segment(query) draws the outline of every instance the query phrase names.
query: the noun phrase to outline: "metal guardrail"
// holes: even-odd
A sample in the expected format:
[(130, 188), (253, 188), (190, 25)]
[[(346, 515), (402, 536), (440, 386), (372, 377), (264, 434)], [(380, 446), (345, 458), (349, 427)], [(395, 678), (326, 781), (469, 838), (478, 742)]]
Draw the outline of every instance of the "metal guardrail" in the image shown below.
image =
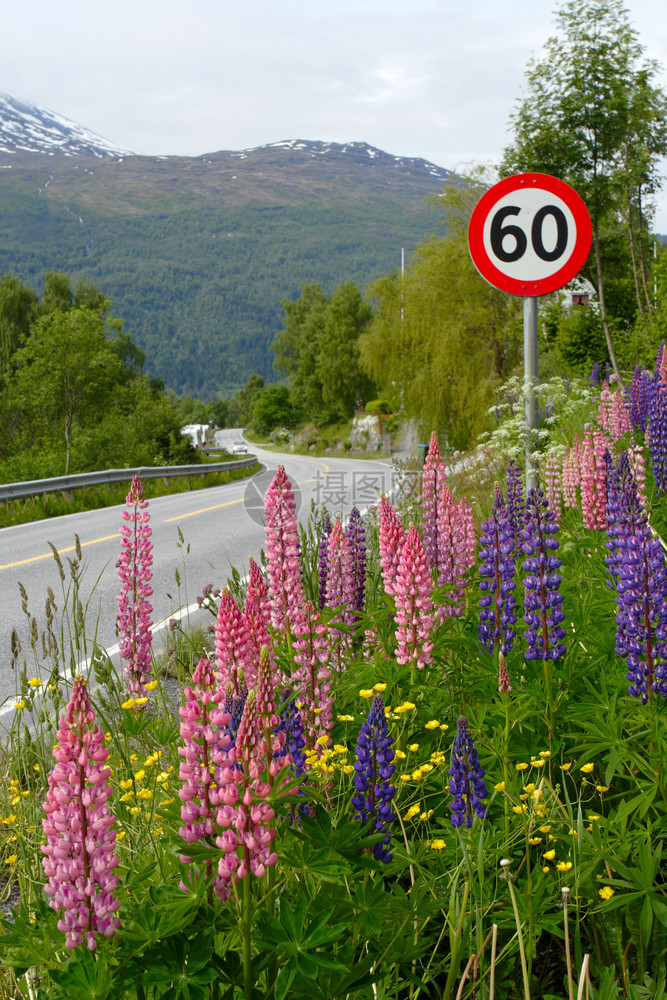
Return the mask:
[(258, 463), (255, 456), (244, 459), (225, 462), (178, 466), (158, 467), (145, 467), (107, 470), (10, 484), (0, 485), (0, 502), (12, 499), (70, 490), (82, 487), (117, 482), (130, 481), (135, 474), (142, 480), (193, 475), (202, 475), (252, 467)]

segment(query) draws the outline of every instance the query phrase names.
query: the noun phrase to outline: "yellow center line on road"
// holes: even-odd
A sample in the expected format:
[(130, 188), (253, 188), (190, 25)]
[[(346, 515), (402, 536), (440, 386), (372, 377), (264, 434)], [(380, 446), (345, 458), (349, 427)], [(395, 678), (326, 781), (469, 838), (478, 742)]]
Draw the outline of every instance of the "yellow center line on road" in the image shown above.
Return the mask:
[[(162, 523), (168, 523), (180, 520), (243, 502), (244, 496), (235, 500), (201, 509), (166, 519)], [(0, 570), (17, 567), (53, 557), (53, 551), (50, 552), (9, 563), (0, 565)], [(120, 532), (110, 535), (79, 543), (81, 548), (121, 537)], [(76, 550), (76, 545), (57, 550), (60, 555)], [(329, 472), (329, 466), (321, 462), (325, 469), (325, 474)], [(310, 483), (316, 481), (317, 477), (304, 481)], [(317, 462), (316, 458), (310, 461)]]
[[(10, 563), (0, 566), (0, 570), (11, 568), (53, 557), (53, 552), (51, 552)], [(79, 543), (81, 548), (121, 537), (119, 532), (118, 533), (92, 540)], [(73, 545), (68, 547), (57, 550), (59, 555), (61, 555), (75, 550), (77, 546)]]

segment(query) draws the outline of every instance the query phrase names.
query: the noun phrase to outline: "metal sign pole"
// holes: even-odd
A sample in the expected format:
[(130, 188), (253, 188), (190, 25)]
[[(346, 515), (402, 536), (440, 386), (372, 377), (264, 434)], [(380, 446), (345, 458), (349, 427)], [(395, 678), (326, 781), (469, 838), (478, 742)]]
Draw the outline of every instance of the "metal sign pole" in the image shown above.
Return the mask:
[(534, 456), (537, 448), (538, 409), (535, 391), (538, 378), (538, 349), (537, 296), (525, 296), (524, 301), (523, 319), (524, 325), (524, 411), (526, 426), (526, 490), (538, 487), (538, 467)]

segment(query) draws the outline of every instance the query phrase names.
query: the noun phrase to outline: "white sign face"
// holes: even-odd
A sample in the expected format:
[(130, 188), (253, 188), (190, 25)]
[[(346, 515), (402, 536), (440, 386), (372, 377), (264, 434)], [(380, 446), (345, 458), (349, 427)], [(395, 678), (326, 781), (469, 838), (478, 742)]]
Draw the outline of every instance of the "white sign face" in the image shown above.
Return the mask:
[(540, 295), (556, 290), (573, 278), (584, 264), (590, 248), (592, 234), (590, 220), (585, 205), (575, 191), (562, 181), (542, 174), (523, 174), (505, 179), (485, 193), (474, 210), (469, 227), (469, 245), (473, 261), (484, 278), (498, 288), (520, 295)]

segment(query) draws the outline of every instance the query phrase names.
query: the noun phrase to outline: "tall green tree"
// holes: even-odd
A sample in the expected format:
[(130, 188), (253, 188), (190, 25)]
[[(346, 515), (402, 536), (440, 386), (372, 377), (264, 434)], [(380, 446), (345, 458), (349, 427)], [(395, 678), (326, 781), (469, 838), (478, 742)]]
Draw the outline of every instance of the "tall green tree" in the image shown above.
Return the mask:
[(419, 247), (405, 275), (395, 274), (385, 277), (370, 287), (379, 304), (377, 314), (360, 340), (361, 360), (394, 410), (416, 420), (424, 436), (434, 430), (452, 445), (461, 448), (489, 425), (487, 411), (492, 402), (494, 389), (513, 369), (519, 358), (521, 306), (518, 300), (495, 289), (481, 278), (471, 261), (467, 241), (468, 219), (481, 192), (477, 180), (461, 186), (448, 185), (441, 200), (448, 228), (445, 238), (434, 238)]
[(360, 363), (359, 340), (372, 318), (374, 312), (354, 283), (342, 283), (328, 298), (317, 283), (302, 286), (301, 296), (294, 302), (284, 301), (284, 328), (276, 337), (272, 345), (275, 356), (274, 366), (289, 378), (290, 396), (293, 404), (303, 415), (321, 425), (336, 420), (347, 419), (376, 392), (373, 379)]
[(37, 311), (38, 301), (36, 293), (15, 277), (7, 275), (0, 278), (0, 385), (3, 370), (11, 357), (28, 335)]
[(556, 12), (557, 34), (546, 41), (544, 58), (532, 61), (527, 70), (525, 94), (512, 118), (515, 139), (505, 152), (501, 173), (538, 171), (556, 175), (571, 184), (587, 203), (593, 226), (593, 248), (585, 274), (596, 288), (608, 352), (616, 374), (620, 375), (615, 344), (612, 335), (613, 317), (608, 300), (609, 268), (605, 266), (606, 240), (623, 226), (630, 249), (638, 310), (647, 309), (648, 265), (646, 241), (653, 196), (659, 185), (658, 162), (667, 151), (667, 98), (655, 84), (658, 66), (646, 58), (621, 0), (569, 0)]

